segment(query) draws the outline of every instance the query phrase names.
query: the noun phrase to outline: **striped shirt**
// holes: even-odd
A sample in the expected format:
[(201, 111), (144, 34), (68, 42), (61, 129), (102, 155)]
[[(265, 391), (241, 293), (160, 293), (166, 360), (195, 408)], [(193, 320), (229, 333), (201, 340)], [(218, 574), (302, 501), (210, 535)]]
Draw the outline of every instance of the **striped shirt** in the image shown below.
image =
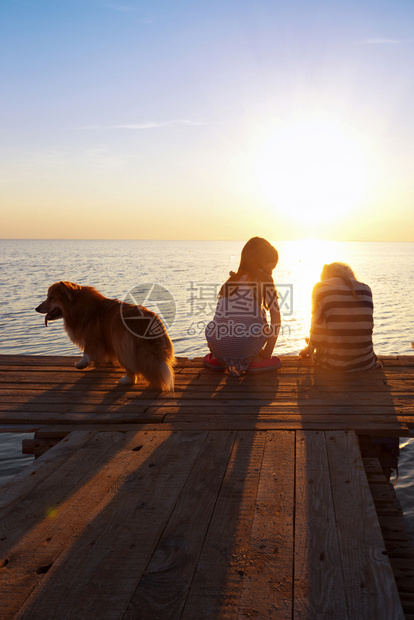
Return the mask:
[(312, 293), (312, 319), (309, 349), (315, 362), (324, 368), (349, 372), (367, 370), (378, 365), (376, 356), (373, 350), (372, 336), (373, 328), (373, 306), (372, 293), (369, 285), (353, 280), (354, 288), (357, 298), (354, 297), (350, 288), (342, 278), (335, 277), (316, 284)]

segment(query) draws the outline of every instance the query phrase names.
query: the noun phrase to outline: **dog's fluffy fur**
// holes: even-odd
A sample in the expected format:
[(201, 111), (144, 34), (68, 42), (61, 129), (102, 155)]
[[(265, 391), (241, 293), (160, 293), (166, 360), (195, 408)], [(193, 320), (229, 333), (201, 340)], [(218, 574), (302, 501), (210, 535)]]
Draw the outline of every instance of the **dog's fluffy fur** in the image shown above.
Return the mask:
[(61, 281), (52, 285), (48, 290), (47, 299), (36, 308), (37, 312), (46, 314), (45, 322), (62, 318), (69, 337), (83, 352), (83, 357), (75, 366), (81, 369), (85, 368), (93, 361), (97, 367), (103, 363), (118, 363), (126, 369), (126, 374), (119, 383), (126, 385), (135, 383), (137, 376), (142, 375), (154, 386), (164, 391), (174, 391), (174, 376), (173, 372), (174, 360), (173, 345), (160, 318), (153, 312), (143, 307), (125, 303), (104, 297), (94, 288)]

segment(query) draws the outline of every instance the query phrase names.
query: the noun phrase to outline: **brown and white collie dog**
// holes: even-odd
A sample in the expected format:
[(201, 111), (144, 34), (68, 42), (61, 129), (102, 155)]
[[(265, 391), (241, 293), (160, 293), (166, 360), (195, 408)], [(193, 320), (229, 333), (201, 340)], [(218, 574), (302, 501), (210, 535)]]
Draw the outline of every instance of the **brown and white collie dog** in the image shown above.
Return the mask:
[(118, 382), (123, 385), (135, 384), (137, 376), (142, 375), (155, 387), (164, 391), (174, 391), (174, 377), (173, 368), (175, 360), (172, 343), (159, 316), (142, 306), (124, 303), (116, 299), (109, 299), (100, 294), (96, 289), (68, 282), (61, 281), (52, 285), (48, 290), (47, 299), (36, 308), (37, 312), (46, 314), (45, 321), (46, 327), (49, 321), (63, 318), (65, 328), (71, 341), (83, 351), (83, 358), (75, 364), (77, 368), (84, 369), (93, 361), (97, 367), (104, 362), (118, 363), (126, 369), (126, 375)]

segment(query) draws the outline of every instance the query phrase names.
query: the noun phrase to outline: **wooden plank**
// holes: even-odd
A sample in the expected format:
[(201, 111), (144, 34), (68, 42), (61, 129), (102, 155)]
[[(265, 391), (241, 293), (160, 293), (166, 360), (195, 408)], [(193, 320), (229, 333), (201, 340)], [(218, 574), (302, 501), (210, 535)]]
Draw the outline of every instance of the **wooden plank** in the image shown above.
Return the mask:
[(362, 434), (365, 430), (369, 435), (374, 431), (378, 434), (383, 435), (390, 431), (395, 430), (397, 436), (410, 436), (409, 429), (414, 428), (414, 416), (389, 414), (363, 414), (359, 416), (352, 414), (333, 415), (310, 412), (306, 414), (281, 412), (277, 413), (267, 412), (263, 413), (249, 412), (243, 415), (237, 412), (232, 415), (227, 414), (227, 409), (221, 411), (214, 408), (212, 413), (206, 413), (202, 414), (190, 409), (187, 413), (169, 413), (161, 409), (158, 416), (154, 415), (92, 414), (85, 415), (77, 414), (61, 414), (58, 418), (52, 415), (42, 416), (34, 414), (20, 415), (15, 419), (11, 416), (0, 416), (0, 420), (6, 423), (21, 421), (25, 425), (31, 421), (36, 424), (36, 430), (42, 426), (60, 425), (64, 428), (76, 429), (93, 428), (97, 425), (105, 425), (109, 431), (112, 426), (117, 426), (125, 424), (146, 425), (157, 425), (161, 428), (165, 428), (165, 424), (170, 428), (178, 430), (191, 430), (202, 429), (231, 430), (277, 429), (284, 430), (307, 429), (355, 430)]
[[(301, 392), (322, 393), (326, 392), (333, 393), (341, 393), (345, 391), (350, 394), (371, 393), (394, 393), (411, 394), (414, 387), (414, 375), (412, 374), (403, 379), (398, 376), (394, 378), (388, 377), (370, 381), (356, 380), (348, 385), (344, 385), (332, 378), (314, 381), (311, 377), (301, 382), (294, 378), (280, 378), (272, 383), (263, 380), (260, 383), (257, 377), (254, 381), (250, 375), (246, 375), (241, 383), (226, 381), (219, 383), (212, 383), (208, 381), (203, 381), (203, 376), (191, 385), (195, 388), (202, 390), (219, 390), (224, 389), (227, 391), (242, 389), (244, 393), (252, 391), (257, 391), (265, 393), (276, 393), (290, 392), (296, 394)], [(181, 384), (177, 384), (178, 391)]]
[[(175, 399), (190, 398), (194, 399), (213, 398), (245, 398), (249, 399), (292, 398), (318, 398), (322, 399), (341, 398), (345, 392), (340, 385), (303, 385), (299, 386), (295, 383), (287, 384), (237, 384), (225, 383), (218, 385), (191, 383), (175, 384), (175, 391), (171, 393), (161, 393), (148, 387), (143, 388), (137, 384), (128, 390), (118, 387), (108, 388), (88, 386), (83, 389), (70, 385), (59, 386), (59, 390), (52, 388), (48, 385), (34, 384), (20, 384), (17, 389), (15, 384), (3, 383), (0, 387), (0, 396), (1, 402), (28, 402), (31, 398), (36, 403), (49, 402), (59, 402), (69, 398), (74, 402), (100, 402), (104, 401), (126, 403), (133, 400), (162, 398), (167, 399)], [(397, 397), (407, 400), (414, 399), (413, 392), (407, 389), (391, 389), (382, 382), (377, 386), (369, 385), (359, 386), (359, 390), (350, 391), (347, 396), (357, 403), (360, 398), (376, 398), (380, 399)]]
[[(323, 430), (353, 430), (361, 435), (366, 434), (378, 436), (412, 437), (412, 430), (414, 426), (414, 419), (410, 419), (409, 423), (405, 423), (405, 418), (391, 422), (378, 423), (374, 421), (369, 421), (338, 420), (337, 424), (329, 420), (323, 421), (313, 418), (306, 420), (281, 419), (264, 417), (253, 420), (246, 416), (244, 420), (236, 417), (223, 420), (218, 416), (203, 419), (161, 425), (160, 428), (167, 428), (179, 431), (200, 429), (209, 430)], [(153, 429), (155, 425), (146, 424)]]
[(39, 425), (35, 423), (22, 424), (18, 423), (8, 424), (0, 424), (0, 433), (33, 433), (37, 431), (39, 427)]
[(98, 387), (86, 386), (83, 390), (75, 389), (71, 386), (64, 386), (58, 391), (48, 385), (26, 385), (0, 384), (0, 403), (17, 403), (33, 401), (35, 403), (61, 403), (69, 400), (73, 402), (97, 403), (108, 402), (108, 404), (137, 402), (141, 399), (154, 399), (159, 397), (163, 399), (182, 399), (186, 398), (199, 400), (217, 399), (224, 398), (229, 399), (268, 400), (303, 400), (311, 398), (316, 398), (324, 400), (336, 399), (340, 402), (344, 392), (348, 394), (350, 401), (356, 403), (373, 399), (377, 402), (383, 400), (391, 402), (395, 399), (400, 399), (404, 402), (412, 401), (414, 397), (414, 388), (407, 387), (407, 383), (402, 381), (393, 386), (381, 384), (378, 388), (371, 385), (355, 386), (349, 390), (337, 385), (299, 386), (295, 383), (274, 385), (236, 385), (224, 384), (220, 386), (200, 385), (176, 385), (173, 394), (161, 393), (136, 385), (127, 390), (111, 385)]
[(335, 516), (332, 498), (324, 432), (296, 432), (296, 503), (295, 526), (294, 587), (294, 619), (337, 620), (347, 619), (354, 620), (347, 613), (345, 590), (341, 566), (341, 559), (335, 521)]
[[(116, 419), (86, 418), (80, 421), (73, 421), (69, 420), (60, 424), (56, 420), (48, 419), (33, 425), (31, 430), (37, 431), (43, 428), (59, 428), (71, 432), (77, 430), (116, 431), (137, 430), (144, 428), (151, 430), (206, 430), (317, 430), (354, 430), (360, 434), (407, 437), (411, 436), (414, 428), (414, 416), (402, 416), (389, 418), (385, 416), (370, 416), (359, 418), (354, 416), (331, 418), (328, 414), (324, 416), (293, 416), (289, 415), (279, 416), (241, 416), (235, 415), (194, 415), (172, 416), (171, 421), (164, 422), (151, 419), (142, 422), (135, 420), (118, 422)], [(18, 426), (13, 432), (19, 431)]]
[(262, 401), (254, 402), (245, 401), (245, 402), (221, 400), (216, 402), (204, 401), (199, 402), (190, 400), (175, 403), (174, 401), (156, 401), (148, 407), (145, 413), (149, 415), (162, 412), (167, 413), (179, 412), (183, 414), (193, 411), (195, 415), (199, 412), (201, 414), (214, 413), (218, 415), (224, 415), (230, 411), (237, 411), (239, 415), (270, 414), (291, 414), (316, 415), (320, 412), (323, 413), (324, 409), (333, 416), (351, 415), (358, 416), (366, 414), (371, 415), (376, 414), (393, 416), (402, 415), (414, 415), (414, 406), (410, 405), (400, 406), (396, 408), (391, 405), (366, 405), (356, 406), (338, 405), (332, 404), (326, 407), (303, 404), (293, 401), (281, 404), (277, 401), (271, 404)]
[(70, 394), (55, 395), (50, 398), (45, 393), (40, 397), (27, 397), (21, 394), (14, 399), (12, 396), (0, 402), (0, 413), (9, 413), (15, 411), (35, 412), (46, 413), (53, 411), (57, 413), (71, 413), (144, 412), (147, 407), (165, 406), (198, 407), (231, 406), (243, 409), (254, 406), (283, 408), (297, 405), (304, 408), (313, 407), (323, 408), (344, 406), (359, 409), (367, 407), (393, 407), (399, 410), (403, 409), (414, 413), (414, 393), (410, 395), (386, 396), (380, 393), (376, 394), (348, 395), (344, 393), (334, 394), (280, 394), (269, 396), (258, 393), (253, 395), (247, 393), (243, 399), (243, 391), (235, 393), (183, 393), (168, 397), (155, 397), (150, 398), (145, 394), (118, 399), (91, 397), (85, 394), (83, 399), (81, 394), (74, 399)]
[(411, 427), (414, 416), (410, 408), (400, 408), (396, 410), (392, 407), (361, 407), (360, 411), (355, 408), (342, 406), (329, 408), (303, 407), (293, 405), (281, 407), (269, 406), (234, 407), (217, 404), (200, 407), (193, 406), (171, 407), (167, 406), (149, 407), (143, 412), (85, 412), (81, 413), (27, 412), (22, 411), (7, 413), (0, 413), (0, 424), (37, 424), (42, 425), (69, 424), (78, 425), (98, 423), (103, 424), (142, 423), (183, 423), (210, 424), (210, 420), (217, 420), (220, 429), (231, 420), (236, 424), (236, 428), (253, 428), (258, 421), (270, 422), (274, 421), (285, 422), (294, 421), (296, 428), (301, 428), (300, 422), (307, 424), (313, 421), (317, 424), (325, 419), (329, 424), (327, 428), (349, 428), (362, 429), (367, 421), (367, 428), (375, 421), (379, 425), (398, 427), (402, 424)]
[(280, 620), (288, 620), (292, 619), (293, 571), (293, 557), (294, 541), (293, 534), (295, 489), (295, 436), (293, 432), (270, 432), (266, 433), (266, 443), (261, 470), (255, 513), (253, 519), (250, 542), (246, 554), (242, 595), (239, 608), (238, 618), (276, 618)]
[[(115, 375), (113, 372), (100, 372), (95, 370), (91, 370), (83, 372), (78, 370), (73, 373), (63, 368), (57, 377), (55, 373), (55, 369), (50, 368), (46, 368), (42, 373), (30, 371), (22, 373), (5, 373), (0, 370), (0, 391), (7, 389), (15, 389), (17, 385), (19, 389), (22, 389), (39, 391), (48, 389), (59, 390), (59, 392), (80, 390), (89, 392), (98, 391), (126, 393), (142, 390), (149, 392), (160, 392), (143, 379), (139, 380), (133, 385), (126, 386), (119, 385), (119, 381), (126, 371), (121, 371)], [(186, 385), (190, 382), (187, 377), (183, 377), (176, 381), (178, 385)]]
[[(88, 527), (84, 527), (72, 545), (70, 553), (58, 558), (41, 585), (39, 592), (35, 592), (25, 606), (21, 617), (33, 620), (49, 617), (64, 618), (117, 619), (121, 617), (150, 558), (186, 480), (205, 441), (205, 433), (164, 434), (160, 432), (154, 434), (155, 442), (151, 450), (144, 454), (145, 442), (141, 451), (133, 452), (136, 461), (122, 471), (122, 477), (112, 489), (110, 494), (89, 514)], [(68, 506), (64, 524), (66, 530), (71, 529), (72, 506)], [(144, 433), (137, 433), (134, 440), (139, 445), (145, 440)], [(88, 497), (83, 496), (81, 507)], [(91, 587), (91, 574), (95, 578)]]
[[(135, 430), (174, 430), (178, 431), (187, 430), (233, 430), (224, 426), (222, 429), (218, 428), (204, 429), (203, 425), (195, 423), (191, 425), (187, 424), (175, 424), (163, 423), (162, 426), (156, 423), (141, 424), (137, 423), (119, 424), (108, 425), (108, 424), (91, 423), (83, 425), (81, 430), (106, 431), (116, 431), (123, 432)], [(391, 426), (381, 429), (381, 423), (378, 428), (374, 423), (370, 429), (357, 430), (358, 435), (364, 433), (373, 434), (379, 436), (410, 436), (410, 430), (403, 424), (396, 428)], [(47, 433), (51, 431), (56, 433), (77, 431), (79, 427), (71, 425), (46, 425), (34, 428), (39, 433), (42, 429)], [(279, 424), (277, 420), (273, 423), (265, 423), (262, 425), (269, 427), (262, 430), (300, 430), (295, 428), (289, 429), (286, 428), (287, 424), (282, 420)], [(215, 417), (217, 427), (220, 425)], [(213, 420), (210, 420), (211, 426), (213, 425)], [(194, 428), (189, 428), (189, 426), (194, 426)], [(253, 429), (244, 429), (247, 430), (255, 430)], [(259, 425), (263, 424), (259, 421)], [(348, 428), (341, 430), (349, 430)], [(273, 424), (275, 428), (272, 428)]]
[[(338, 383), (328, 382), (317, 384), (311, 382), (298, 384), (298, 380), (271, 382), (258, 383), (245, 381), (240, 383), (227, 382), (217, 383), (204, 382), (200, 380), (192, 382), (176, 382), (174, 394), (164, 394), (164, 398), (173, 397), (186, 393), (203, 394), (225, 394), (229, 396), (233, 394), (241, 394), (254, 398), (258, 393), (264, 397), (268, 397), (273, 394), (291, 394), (295, 395), (302, 394), (315, 394), (325, 398), (330, 394), (340, 394), (344, 392), (344, 387)], [(385, 383), (387, 379), (376, 382), (356, 383), (349, 387), (349, 394), (358, 397), (361, 393), (372, 394), (396, 393), (412, 397), (412, 390), (408, 386), (408, 381), (398, 381), (398, 389)], [(92, 393), (100, 393), (96, 388)], [(414, 378), (413, 373), (411, 384), (412, 386)], [(133, 388), (138, 391), (138, 385)], [(148, 387), (144, 392), (149, 392)], [(133, 390), (131, 396), (135, 395)], [(1, 385), (0, 390), (3, 391)]]
[(115, 372), (114, 370), (103, 372), (93, 369), (85, 371), (78, 370), (77, 373), (71, 373), (66, 370), (60, 372), (56, 371), (52, 368), (42, 371), (34, 371), (27, 369), (23, 369), (20, 371), (0, 372), (0, 382), (21, 383), (35, 383), (47, 385), (62, 384), (78, 384), (85, 385), (89, 383), (99, 385), (105, 380), (108, 383), (113, 381), (114, 387), (122, 376), (121, 371)]
[[(101, 433), (86, 444), (85, 449), (78, 450), (53, 476), (37, 489), (37, 493), (30, 502), (22, 503), (11, 513), (14, 517), (27, 507), (28, 519), (12, 549), (8, 551), (9, 564), (3, 577), (2, 588), (4, 595), (0, 602), (0, 615), (2, 619), (11, 617), (24, 602), (36, 586), (41, 586), (47, 582), (59, 564), (59, 557), (63, 550), (68, 549), (93, 520), (104, 504), (108, 504), (130, 473), (149, 457), (155, 446), (162, 445), (170, 433), (148, 434), (137, 439), (135, 433), (123, 434), (120, 442), (115, 445), (110, 433)], [(138, 451), (134, 449), (137, 445), (142, 448)], [(105, 443), (110, 449), (103, 450)], [(53, 506), (52, 518), (50, 511)]]
[[(80, 373), (80, 369), (76, 368), (76, 364), (82, 357), (70, 358), (57, 358), (56, 364), (51, 360), (47, 362), (47, 356), (34, 356), (26, 361), (20, 360), (10, 361), (10, 363), (0, 362), (0, 372), (5, 373), (27, 373), (34, 372), (39, 373), (48, 372), (63, 372), (72, 373), (75, 375)], [(90, 366), (86, 371), (95, 370), (98, 372), (106, 372), (110, 371), (115, 372), (120, 371), (121, 367), (107, 364), (98, 367)]]
[[(62, 356), (52, 355), (22, 355), (2, 354), (0, 357), (0, 366), (30, 366), (37, 365), (41, 366), (48, 365), (56, 367), (60, 366), (69, 367), (73, 367), (76, 361), (80, 359), (82, 355), (66, 355)], [(384, 365), (384, 369), (406, 367), (412, 368), (414, 365), (414, 355), (404, 355), (390, 356), (380, 355), (379, 358)], [(297, 355), (279, 355), (284, 368), (293, 367), (299, 367), (310, 370), (315, 368), (312, 363), (306, 360), (302, 360)], [(201, 356), (192, 359), (177, 357), (177, 364), (176, 369), (184, 371), (187, 369), (204, 369)]]
[(248, 545), (256, 503), (256, 497), (265, 442), (265, 432), (237, 432), (237, 434), (227, 469), (217, 500), (182, 615), (183, 620), (219, 618), (236, 618), (243, 584)]
[(38, 412), (13, 411), (9, 413), (0, 413), (0, 424), (16, 424), (19, 422), (23, 424), (37, 423), (38, 424), (67, 424), (82, 425), (85, 423), (91, 423), (99, 421), (99, 423), (125, 423), (129, 422), (142, 423), (153, 423), (162, 422), (165, 413), (161, 409), (158, 413), (153, 411), (148, 414), (144, 411), (140, 412), (137, 406), (138, 411), (128, 413), (116, 412), (116, 411), (107, 413), (103, 412), (54, 413), (53, 411), (44, 413)]
[(8, 364), (23, 365), (48, 364), (56, 366), (57, 365), (72, 365), (82, 357), (80, 356), (72, 356), (66, 355), (62, 356), (50, 355), (28, 355), (0, 354), (0, 365), (10, 365)]
[[(159, 430), (167, 431), (226, 430), (244, 430), (248, 431), (259, 430), (265, 431), (270, 430), (339, 430), (354, 430), (359, 434), (368, 434), (378, 436), (384, 436), (407, 437), (412, 436), (412, 431), (401, 419), (399, 423), (383, 424), (369, 421), (358, 424), (360, 428), (354, 429), (355, 424), (343, 422), (339, 424), (331, 424), (329, 419), (325, 422), (318, 421), (316, 418), (308, 420), (294, 419), (284, 420), (269, 418), (251, 421), (246, 417), (242, 421), (236, 416), (223, 421), (216, 415), (200, 422), (195, 421), (157, 424), (159, 423), (129, 423), (115, 424), (86, 423), (82, 426), (66, 424), (58, 425), (48, 424), (35, 426), (33, 430), (49, 429), (71, 432), (81, 429), (99, 432), (106, 431), (116, 431), (120, 432), (144, 430), (152, 431)], [(411, 428), (414, 428), (414, 419), (411, 419)]]
[(234, 424), (235, 428), (243, 429), (255, 428), (258, 423), (279, 424), (278, 428), (289, 428), (289, 424), (293, 424), (292, 429), (304, 428), (311, 424), (325, 426), (326, 429), (347, 429), (378, 428), (397, 428), (406, 429), (413, 426), (414, 416), (410, 415), (397, 415), (393, 410), (387, 413), (363, 412), (359, 416), (353, 411), (344, 411), (336, 414), (319, 410), (300, 411), (293, 408), (280, 411), (253, 411), (243, 412), (237, 410), (230, 414), (228, 409), (219, 409), (205, 410), (201, 413), (196, 409), (183, 412), (166, 408), (164, 412), (164, 422), (175, 425), (196, 424), (207, 427), (217, 425), (218, 429), (223, 429), (229, 425)]
[[(355, 379), (352, 383), (343, 384), (334, 377), (319, 378), (307, 377), (301, 381), (294, 377), (280, 376), (273, 373), (268, 373), (274, 377), (272, 381), (252, 375), (245, 375), (238, 379), (226, 375), (222, 376), (220, 381), (213, 381), (210, 376), (202, 375), (193, 380), (177, 375), (175, 381), (176, 392), (179, 393), (189, 389), (201, 390), (207, 392), (225, 390), (229, 392), (240, 390), (244, 393), (255, 392), (271, 393), (291, 391), (295, 394), (308, 391), (335, 392), (339, 393), (345, 391), (351, 393), (370, 392), (398, 392), (411, 394), (414, 386), (414, 379), (413, 372), (404, 376), (398, 374), (370, 380)], [(134, 395), (142, 391), (149, 395), (156, 391), (145, 381), (139, 381), (133, 386), (119, 386), (118, 382), (122, 375), (113, 376), (105, 374), (98, 376), (93, 371), (81, 378), (78, 370), (78, 376), (72, 377), (67, 373), (63, 372), (59, 381), (52, 381), (52, 371), (50, 370), (36, 380), (32, 380), (26, 375), (16, 375), (13, 381), (10, 380), (11, 376), (0, 372), (0, 394), (5, 390), (31, 390), (35, 392), (56, 390), (58, 394), (68, 392), (81, 391), (85, 393), (103, 393)]]
[(386, 551), (360, 454), (357, 438), (353, 432), (347, 433), (328, 431), (326, 435), (326, 442), (334, 508), (341, 554), (341, 563), (344, 580), (348, 614), (350, 619), (369, 620), (373, 618), (377, 620), (403, 620), (404, 616), (391, 566)]
[[(52, 368), (46, 368), (42, 371), (26, 368), (18, 371), (3, 372), (0, 368), (0, 387), (20, 385), (27, 386), (33, 386), (40, 385), (45, 387), (58, 386), (58, 387), (72, 385), (78, 388), (103, 389), (104, 386), (112, 390), (127, 391), (138, 388), (142, 389), (148, 385), (148, 381), (141, 379), (133, 386), (126, 386), (118, 385), (119, 381), (126, 371), (122, 369), (117, 370), (111, 369), (104, 371), (96, 369), (78, 370), (72, 372), (67, 369), (63, 369), (59, 371)], [(182, 383), (188, 382), (188, 378), (182, 378)]]
[(414, 402), (412, 398), (398, 398), (384, 397), (376, 399), (363, 397), (357, 400), (340, 396), (325, 396), (321, 398), (309, 396), (300, 400), (292, 394), (290, 399), (278, 396), (274, 399), (263, 397), (259, 399), (242, 398), (242, 394), (238, 394), (236, 398), (217, 397), (199, 399), (182, 397), (178, 398), (130, 398), (119, 401), (108, 398), (99, 403), (73, 402), (68, 395), (62, 402), (54, 403), (37, 403), (36, 400), (20, 404), (8, 403), (0, 403), (0, 418), (13, 413), (17, 416), (22, 413), (56, 413), (56, 415), (70, 414), (107, 413), (121, 414), (148, 413), (155, 413), (163, 407), (184, 409), (189, 408), (196, 408), (202, 411), (211, 411), (216, 408), (218, 412), (226, 408), (236, 408), (242, 413), (253, 413), (258, 410), (262, 412), (298, 409), (305, 411), (316, 411), (320, 409), (328, 408), (334, 414), (348, 413), (351, 409), (356, 415), (362, 412), (372, 413), (375, 409), (379, 413), (386, 413), (395, 409), (396, 413), (414, 414)]
[[(203, 357), (195, 357), (190, 359), (183, 357), (177, 357), (177, 365), (181, 368), (192, 367), (205, 368), (203, 364)], [(312, 364), (308, 361), (301, 358), (297, 355), (287, 354), (289, 355), (279, 355), (279, 357), (282, 361), (284, 365), (300, 365), (312, 367)], [(396, 359), (394, 356), (389, 359)]]
[(2, 485), (0, 488), (0, 519), (4, 518), (7, 513), (19, 502), (32, 492), (46, 479), (62, 465), (77, 450), (93, 437), (96, 431), (83, 431), (79, 432), (73, 432), (60, 443), (59, 449), (55, 449), (48, 454), (47, 458), (39, 459), (34, 461), (21, 472)]
[(152, 618), (161, 617), (165, 620), (180, 617), (193, 577), (209, 523), (229, 460), (235, 437), (234, 431), (210, 434), (188, 479), (154, 553), (131, 600), (124, 618)]
[(146, 399), (141, 401), (131, 402), (126, 404), (110, 403), (89, 404), (85, 403), (73, 403), (68, 396), (66, 402), (50, 403), (39, 403), (28, 402), (15, 406), (10, 403), (4, 403), (0, 405), (0, 417), (3, 413), (7, 414), (11, 412), (18, 414), (22, 412), (26, 414), (33, 413), (42, 413), (44, 414), (53, 413), (57, 415), (69, 413), (78, 414), (76, 413), (84, 414), (93, 413), (97, 414), (102, 413), (144, 413), (146, 408), (154, 403), (158, 403), (156, 399)]
[[(15, 364), (48, 363), (53, 365), (64, 364), (72, 364), (82, 356), (78, 355), (62, 355), (10, 354), (0, 354), (0, 364)], [(381, 355), (380, 360), (389, 365), (408, 364), (414, 364), (414, 355)], [(176, 358), (178, 367), (203, 367), (202, 360), (202, 356), (191, 358), (177, 356)], [(305, 366), (313, 367), (312, 363), (307, 360), (303, 360), (297, 355), (288, 354), (286, 355), (278, 355), (285, 364), (301, 364)]]
[[(60, 468), (15, 506), (0, 522), (0, 557), (4, 567), (1, 577), (0, 617), (5, 620), (14, 617), (32, 591), (53, 573), (53, 565), (61, 553), (70, 546), (88, 524), (91, 518), (90, 510), (92, 506), (96, 506), (114, 485), (115, 480), (124, 472), (125, 460), (137, 454), (130, 449), (125, 452), (125, 459), (118, 459), (119, 470), (113, 467), (112, 461), (122, 446), (134, 439), (128, 434), (101, 433), (94, 436), (78, 450)], [(59, 450), (59, 445), (53, 449)]]
[(0, 389), (0, 405), (5, 411), (5, 403), (19, 404), (32, 402), (34, 404), (59, 404), (68, 400), (72, 403), (95, 404), (101, 404), (106, 401), (108, 404), (127, 405), (140, 398), (147, 399), (156, 399), (160, 394), (159, 390), (135, 390), (131, 393), (124, 390), (109, 391), (76, 390), (69, 388), (64, 388), (59, 391), (48, 389), (30, 389), (20, 388), (19, 390), (7, 388), (8, 389)]
[(413, 375), (411, 374), (406, 378), (398, 378), (400, 377), (392, 378), (388, 377), (385, 381), (385, 385), (388, 390), (393, 393), (411, 393), (414, 388)]
[[(175, 430), (171, 425), (160, 426), (159, 424), (147, 424), (133, 423), (108, 425), (108, 424), (96, 422), (97, 423), (86, 424), (81, 427), (82, 431), (93, 431), (97, 432), (108, 431), (114, 432), (141, 431), (149, 431), (160, 430), (164, 431)], [(45, 424), (34, 429), (38, 433), (44, 433), (44, 435), (57, 436), (61, 436), (62, 433), (70, 433), (79, 431), (79, 426), (70, 424), (54, 425)]]
[[(177, 402), (186, 406), (187, 401), (196, 401), (202, 407), (202, 401), (207, 400), (212, 403), (232, 400), (235, 406), (249, 406), (253, 401), (265, 404), (274, 401), (280, 407), (286, 405), (298, 403), (302, 406), (312, 405), (319, 406), (345, 405), (351, 407), (360, 407), (364, 405), (379, 406), (398, 406), (411, 407), (414, 412), (414, 393), (400, 394), (394, 396), (392, 393), (386, 394), (382, 391), (349, 394), (342, 392), (333, 393), (315, 389), (311, 390), (302, 390), (295, 393), (278, 390), (275, 394), (258, 391), (252, 392), (246, 391), (242, 388), (236, 391), (228, 391), (224, 389), (207, 393), (203, 391), (186, 390), (182, 392), (178, 391), (161, 397), (154, 397), (155, 405), (160, 401), (166, 404)], [(144, 398), (148, 398), (144, 393), (136, 398), (135, 402), (140, 403)]]
[(411, 355), (384, 356), (380, 356), (380, 359), (384, 366), (384, 369), (387, 369), (389, 367), (414, 367), (414, 354)]
[[(71, 495), (76, 485), (82, 486), (93, 476), (94, 468), (99, 467), (104, 459), (109, 459), (119, 451), (119, 447), (126, 441), (126, 435), (122, 433), (106, 433), (94, 434), (86, 431), (87, 441), (83, 442), (80, 436), (78, 442), (71, 445), (76, 449), (67, 459), (67, 443), (62, 442), (53, 448), (52, 458), (58, 462), (63, 459), (59, 453), (64, 452), (63, 461), (59, 467), (46, 468), (49, 475), (38, 485), (30, 489), (9, 509), (7, 503), (4, 507), (0, 524), (0, 554), (5, 554), (19, 541), (40, 521), (46, 518), (50, 511), (63, 502)], [(44, 455), (41, 459), (49, 460), (48, 456)]]
[(275, 407), (279, 408), (292, 406), (325, 408), (330, 407), (346, 407), (360, 410), (366, 407), (373, 407), (377, 408), (392, 407), (405, 410), (414, 413), (414, 394), (400, 395), (394, 397), (390, 394), (368, 392), (353, 395), (344, 393), (318, 393), (316, 389), (311, 393), (277, 393), (273, 395), (260, 393), (248, 394), (243, 395), (243, 389), (236, 393), (216, 392), (208, 394), (187, 392), (174, 396), (155, 398), (149, 402), (145, 399), (137, 399), (135, 403), (151, 406), (196, 406), (202, 408), (206, 406), (211, 407), (216, 405), (237, 407), (241, 409), (258, 405), (262, 407)]
[[(399, 377), (404, 378), (412, 378), (412, 374), (414, 369), (414, 365), (408, 365), (404, 366), (395, 367), (397, 366), (384, 368), (382, 371), (386, 379), (387, 378), (395, 378)], [(414, 355), (413, 358), (414, 360)]]
[(350, 393), (364, 391), (386, 391), (392, 389), (399, 389), (399, 391), (411, 392), (414, 385), (414, 379), (412, 374), (400, 379), (400, 375), (386, 377), (382, 376), (368, 380), (367, 378), (355, 377), (353, 382), (345, 383), (340, 381), (334, 376), (318, 377), (308, 376), (299, 383), (300, 380), (296, 377), (278, 375), (274, 373), (270, 373), (274, 378), (273, 382), (269, 382), (269, 378), (263, 379), (258, 376), (246, 375), (239, 379), (230, 377), (222, 374), (221, 381), (212, 383), (210, 378), (205, 375), (201, 375), (193, 385), (198, 387), (203, 385), (220, 387), (234, 385), (234, 386), (243, 385), (246, 389), (247, 386), (269, 391), (283, 389), (283, 385), (295, 391), (299, 389), (310, 388), (326, 389), (332, 391), (341, 391), (348, 390)]
[[(329, 384), (333, 383), (342, 385), (367, 384), (369, 380), (375, 384), (381, 384), (386, 376), (381, 370), (377, 370), (373, 375), (360, 373), (352, 375), (353, 379), (351, 381), (351, 374), (339, 373), (324, 371), (313, 372), (313, 368), (310, 372), (304, 370), (300, 372), (293, 368), (288, 370), (258, 374), (244, 374), (239, 377), (232, 377), (225, 372), (221, 373), (216, 373), (206, 370), (199, 371), (199, 377), (193, 382), (209, 384), (217, 384), (230, 383), (236, 385), (241, 383), (254, 384), (272, 384), (301, 382), (310, 385), (314, 383), (321, 384)], [(178, 376), (183, 378), (183, 373)]]
[[(72, 366), (83, 356), (79, 355), (50, 355), (0, 354), (0, 365), (32, 365), (34, 364), (41, 365), (60, 366), (58, 365)], [(189, 358), (176, 356), (177, 368), (195, 367), (204, 368), (202, 361), (202, 357)], [(295, 364), (300, 363), (307, 364), (307, 362), (294, 355), (282, 355), (281, 358), (285, 363)], [(397, 360), (397, 357), (391, 357), (390, 360)]]

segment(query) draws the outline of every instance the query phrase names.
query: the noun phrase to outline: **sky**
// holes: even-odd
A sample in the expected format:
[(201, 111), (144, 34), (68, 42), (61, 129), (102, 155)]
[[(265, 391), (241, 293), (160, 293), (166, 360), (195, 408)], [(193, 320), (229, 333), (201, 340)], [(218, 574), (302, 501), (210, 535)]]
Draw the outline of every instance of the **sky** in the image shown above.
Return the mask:
[(273, 0), (69, 0), (2, 0), (0, 4), (0, 238), (171, 239), (245, 239), (255, 235), (281, 240), (300, 239), (414, 241), (414, 3), (410, 0), (283, 1)]

